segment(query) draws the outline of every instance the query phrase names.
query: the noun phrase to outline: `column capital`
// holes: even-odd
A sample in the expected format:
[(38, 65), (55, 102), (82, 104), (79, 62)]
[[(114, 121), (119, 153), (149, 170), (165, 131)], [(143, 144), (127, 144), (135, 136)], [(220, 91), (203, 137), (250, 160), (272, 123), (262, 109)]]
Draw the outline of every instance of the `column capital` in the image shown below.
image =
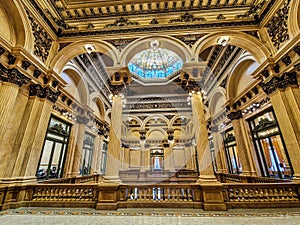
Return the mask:
[(242, 118), (242, 111), (240, 110), (236, 111), (234, 111), (229, 113), (227, 116), (230, 120), (237, 120), (241, 118)]
[(53, 103), (55, 103), (56, 102), (58, 97), (61, 93), (60, 91), (54, 91), (49, 87), (44, 87), (39, 84), (31, 84), (30, 87), (29, 92), (29, 96), (36, 96), (40, 98), (45, 98), (49, 100)]
[(260, 85), (266, 94), (269, 95), (278, 89), (286, 89), (287, 87), (294, 86), (298, 86), (297, 78), (297, 74), (296, 72), (293, 72), (289, 73), (284, 73), (282, 76), (278, 77), (275, 76), (270, 79), (270, 80), (266, 82), (262, 82)]
[(0, 62), (0, 80), (3, 82), (7, 82), (15, 84), (20, 87), (29, 83), (31, 79), (26, 76), (19, 71), (15, 68), (10, 69), (6, 69)]

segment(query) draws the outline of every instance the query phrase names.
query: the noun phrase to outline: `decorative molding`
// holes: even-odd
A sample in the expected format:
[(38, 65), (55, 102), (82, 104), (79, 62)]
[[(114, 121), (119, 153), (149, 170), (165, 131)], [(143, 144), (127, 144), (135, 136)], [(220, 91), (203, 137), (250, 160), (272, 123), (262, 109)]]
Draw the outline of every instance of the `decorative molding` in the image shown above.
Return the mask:
[(242, 118), (242, 111), (240, 110), (232, 112), (231, 112), (226, 116), (231, 120), (237, 120), (241, 118)]
[(120, 94), (123, 89), (124, 89), (125, 85), (123, 84), (118, 85), (114, 85), (110, 84), (110, 89), (113, 94), (113, 95), (117, 95)]
[(293, 48), (293, 51), (297, 53), (299, 57), (300, 55), (300, 46), (297, 46)]
[(53, 91), (50, 87), (43, 87), (39, 84), (32, 84), (31, 86), (30, 84), (29, 95), (30, 96), (36, 96), (40, 98), (45, 98), (49, 100), (53, 103), (57, 102), (58, 96), (62, 93), (58, 91), (57, 92)]
[(8, 59), (8, 63), (9, 65), (13, 65), (16, 61), (16, 57), (14, 55), (10, 54), (9, 53), (7, 57)]
[(281, 44), (288, 40), (289, 38), (287, 22), (289, 10), (289, 6), (290, 0), (287, 0), (284, 4), (284, 6), (277, 11), (273, 17), (269, 22), (266, 27), (267, 27), (267, 31), (269, 35), (274, 46), (278, 49), (280, 48)]
[(241, 15), (237, 15), (236, 17), (237, 19), (248, 18), (254, 18), (258, 20), (258, 16), (261, 10), (268, 1), (266, 0), (262, 1), (257, 1), (257, 4), (255, 4), (251, 5), (251, 6), (247, 12)]
[(169, 22), (170, 23), (187, 22), (202, 21), (206, 21), (206, 19), (202, 17), (194, 17), (194, 15), (193, 15), (188, 12), (186, 12), (186, 13), (180, 16), (179, 18), (175, 19), (170, 19)]
[(298, 86), (297, 75), (296, 71), (291, 73), (285, 73), (280, 77), (274, 77), (269, 81), (266, 83), (261, 83), (260, 85), (266, 94), (269, 95), (278, 89), (286, 89), (287, 87), (294, 86)]
[(6, 50), (2, 47), (0, 45), (0, 56), (4, 53), (5, 53)]
[(284, 56), (281, 60), (286, 66), (290, 65), (292, 62), (290, 56), (286, 55), (287, 56)]
[(23, 60), (21, 65), (22, 69), (26, 70), (30, 67), (31, 63), (28, 61), (24, 60), (24, 62)]
[(27, 14), (30, 21), (33, 33), (34, 39), (34, 54), (40, 58), (44, 62), (46, 61), (49, 55), (49, 52), (51, 48), (52, 44), (52, 40), (49, 36), (46, 30), (36, 22), (34, 18), (32, 17), (28, 11), (27, 10)]
[(225, 90), (226, 88), (228, 77), (228, 75), (221, 81), (220, 86), (223, 87)]
[(225, 20), (226, 19), (224, 15), (223, 14), (219, 14), (217, 17), (217, 20)]
[(29, 83), (31, 79), (26, 76), (17, 70), (16, 68), (10, 69), (9, 70), (5, 68), (1, 63), (0, 66), (0, 80), (3, 82), (7, 82), (15, 84), (20, 87)]
[(203, 36), (203, 34), (190, 34), (186, 35), (174, 36), (176, 38), (182, 41), (191, 48), (197, 41), (197, 40)]
[(137, 22), (135, 22), (129, 21), (127, 18), (121, 17), (115, 21), (115, 22), (111, 24), (107, 24), (106, 23), (105, 28), (118, 27), (124, 27), (138, 25), (140, 24)]

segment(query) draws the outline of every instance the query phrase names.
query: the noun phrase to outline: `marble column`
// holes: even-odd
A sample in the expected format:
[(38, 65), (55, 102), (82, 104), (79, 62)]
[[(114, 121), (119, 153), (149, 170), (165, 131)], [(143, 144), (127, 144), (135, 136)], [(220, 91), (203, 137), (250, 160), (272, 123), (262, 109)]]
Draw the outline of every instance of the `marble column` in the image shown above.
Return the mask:
[(86, 126), (87, 122), (87, 118), (83, 116), (78, 116), (77, 119), (77, 133), (74, 145), (74, 150), (73, 148), (74, 153), (72, 161), (72, 169), (71, 176), (76, 176), (80, 175), (80, 170), (82, 161), (83, 145), (84, 139)]
[(122, 112), (122, 97), (119, 95), (113, 95), (113, 100), (111, 114), (111, 124), (109, 132), (109, 138), (107, 155), (106, 170), (106, 176), (104, 177), (104, 181), (107, 182), (120, 182), (119, 173), (119, 162), (120, 164), (119, 156), (121, 140), (121, 134)]
[(220, 133), (218, 131), (217, 127), (213, 127), (215, 128), (212, 128), (212, 133), (214, 145), (215, 151), (217, 168), (217, 172), (222, 173), (226, 173), (226, 161), (225, 152), (224, 150), (222, 137)]
[(16, 149), (20, 149), (17, 157), (15, 166), (13, 172), (13, 177), (20, 177), (24, 180), (30, 180), (35, 177), (36, 172), (41, 154), (44, 141), (48, 125), (52, 110), (53, 105), (57, 99), (59, 92), (55, 92), (51, 87), (43, 87), (39, 84), (35, 84), (30, 86), (29, 97), (26, 107), (25, 113), (22, 119), (22, 123), (19, 129), (14, 147)]
[(294, 181), (300, 184), (300, 156), (299, 152), (300, 146), (300, 92), (298, 84), (297, 75), (296, 72), (286, 73), (279, 77), (275, 77), (271, 78), (266, 82), (261, 85), (266, 94), (270, 95), (271, 102), (282, 134), (294, 172)]
[(247, 145), (247, 140), (245, 136), (245, 128), (243, 125), (242, 112), (240, 111), (235, 111), (237, 112), (232, 112), (228, 114), (228, 118), (232, 121), (232, 124), (236, 141), (237, 148), (238, 162), (241, 163), (242, 167), (242, 175), (249, 176), (255, 176), (256, 174), (254, 168), (252, 156), (249, 147), (249, 145)]
[(200, 174), (198, 182), (215, 182), (217, 181), (214, 173), (211, 155), (209, 144), (208, 136), (208, 132), (206, 128), (206, 123), (205, 119), (204, 108), (201, 93), (196, 93), (196, 92), (192, 94), (192, 104), (193, 118), (195, 134), (196, 141), (197, 147), (197, 155), (199, 167), (199, 172)]
[[(19, 125), (20, 120), (12, 121), (11, 119), (17, 115), (22, 116), (19, 114), (22, 110), (22, 108), (17, 108), (16, 101), (19, 93), (20, 87), (29, 82), (31, 80), (22, 74), (16, 69), (2, 71), (3, 68), (1, 66), (1, 71), (3, 75), (0, 78), (3, 82), (1, 83), (0, 90), (0, 159), (1, 157), (0, 166), (0, 179), (4, 177), (8, 177), (7, 167), (11, 164), (10, 159), (12, 149), (11, 144), (14, 140), (16, 135), (16, 126), (20, 126)], [(12, 125), (11, 122), (15, 122)]]

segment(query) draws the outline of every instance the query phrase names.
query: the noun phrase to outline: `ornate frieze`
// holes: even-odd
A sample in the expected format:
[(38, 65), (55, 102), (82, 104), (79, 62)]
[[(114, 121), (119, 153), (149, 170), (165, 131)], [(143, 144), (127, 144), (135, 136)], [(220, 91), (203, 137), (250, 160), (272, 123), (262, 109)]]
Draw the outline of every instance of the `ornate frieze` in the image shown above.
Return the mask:
[(296, 68), (299, 72), (300, 70), (300, 63), (297, 64), (293, 66)]
[(26, 76), (17, 70), (16, 68), (10, 69), (9, 70), (5, 68), (1, 63), (0, 66), (0, 80), (3, 82), (7, 82), (15, 84), (20, 87), (23, 85), (27, 84), (29, 83), (31, 79)]
[(31, 86), (30, 84), (29, 95), (30, 96), (36, 96), (40, 98), (45, 98), (49, 100), (53, 103), (55, 103), (56, 102), (58, 97), (61, 93), (62, 92), (56, 91), (57, 92), (53, 91), (50, 87), (44, 87), (39, 84), (32, 84)]
[(122, 51), (125, 47), (133, 41), (137, 39), (135, 38), (132, 38), (128, 39), (121, 39), (107, 40), (105, 41), (115, 46), (118, 50)]
[(34, 54), (40, 58), (44, 63), (47, 59), (52, 45), (52, 40), (45, 29), (37, 23), (37, 21), (30, 15), (28, 11), (27, 10), (27, 14), (30, 21), (33, 33), (34, 39)]
[(286, 55), (287, 56), (284, 56), (281, 60), (286, 66), (290, 65), (292, 62), (290, 56)]
[(203, 21), (207, 20), (206, 19), (202, 17), (194, 17), (194, 15), (193, 15), (188, 12), (186, 12), (186, 13), (180, 16), (179, 18), (175, 19), (171, 19), (170, 18), (169, 23), (186, 22), (202, 21)]
[(242, 118), (242, 111), (240, 110), (236, 111), (234, 111), (229, 113), (227, 116), (230, 120), (237, 120), (241, 118)]
[(269, 35), (274, 46), (278, 49), (280, 48), (281, 44), (288, 40), (289, 38), (287, 22), (289, 10), (289, 6), (290, 0), (288, 0), (284, 3), (283, 7), (278, 10), (273, 17), (269, 22), (266, 27), (267, 27), (267, 31)]
[(14, 55), (10, 54), (9, 53), (7, 57), (8, 59), (8, 64), (11, 65), (15, 63), (16, 61), (16, 57)]
[(4, 48), (0, 46), (0, 57), (5, 51), (5, 49)]
[(299, 57), (300, 55), (300, 46), (296, 46), (293, 50), (298, 54)]
[(290, 86), (296, 86), (298, 85), (297, 78), (297, 73), (295, 72), (291, 72), (293, 73), (285, 73), (280, 77), (274, 77), (269, 81), (265, 83), (261, 83), (260, 85), (266, 94), (268, 94), (268, 95), (272, 93), (278, 89), (285, 89)]
[(31, 63), (28, 61), (24, 60), (23, 62), (22, 60), (22, 64), (21, 67), (25, 70), (26, 70), (30, 67)]
[(117, 27), (124, 27), (138, 25), (140, 24), (137, 22), (129, 21), (127, 18), (121, 17), (114, 22), (115, 23), (105, 25), (106, 28)]
[(187, 34), (189, 35), (185, 35), (175, 36), (176, 38), (182, 41), (191, 48), (197, 41), (199, 38), (203, 36), (203, 34)]
[(220, 86), (226, 89), (227, 82), (228, 78), (228, 76), (226, 76), (222, 81), (220, 84)]

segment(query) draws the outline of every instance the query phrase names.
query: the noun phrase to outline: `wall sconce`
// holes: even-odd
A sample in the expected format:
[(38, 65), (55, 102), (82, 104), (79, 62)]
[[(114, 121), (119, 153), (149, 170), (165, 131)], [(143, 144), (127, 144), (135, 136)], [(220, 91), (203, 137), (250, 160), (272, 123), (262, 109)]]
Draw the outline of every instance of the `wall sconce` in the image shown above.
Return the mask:
[(94, 45), (90, 44), (86, 44), (84, 47), (87, 53), (90, 54), (94, 51), (96, 50), (94, 49), (96, 49)]
[(230, 38), (226, 36), (223, 36), (219, 38), (217, 42), (219, 46), (220, 45), (225, 46), (227, 45)]

